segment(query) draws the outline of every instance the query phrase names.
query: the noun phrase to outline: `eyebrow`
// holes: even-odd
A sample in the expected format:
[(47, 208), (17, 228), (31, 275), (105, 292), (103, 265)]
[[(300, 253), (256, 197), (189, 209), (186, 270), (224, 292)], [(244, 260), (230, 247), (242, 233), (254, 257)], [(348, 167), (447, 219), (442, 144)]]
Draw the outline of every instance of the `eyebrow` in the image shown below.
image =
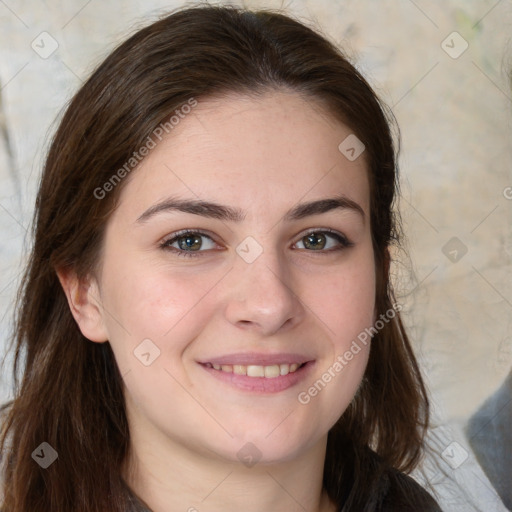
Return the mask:
[[(180, 198), (170, 197), (152, 206), (139, 216), (136, 223), (144, 223), (156, 215), (164, 212), (177, 211), (198, 215), (200, 216), (238, 223), (244, 220), (246, 216), (246, 212), (244, 210), (223, 205), (212, 202), (200, 200), (178, 199)], [(344, 195), (340, 195), (331, 198), (327, 198), (299, 204), (287, 212), (284, 217), (284, 221), (290, 222), (302, 219), (309, 216), (321, 214), (337, 209), (350, 210), (360, 214), (364, 223), (365, 215), (363, 208), (357, 203)]]

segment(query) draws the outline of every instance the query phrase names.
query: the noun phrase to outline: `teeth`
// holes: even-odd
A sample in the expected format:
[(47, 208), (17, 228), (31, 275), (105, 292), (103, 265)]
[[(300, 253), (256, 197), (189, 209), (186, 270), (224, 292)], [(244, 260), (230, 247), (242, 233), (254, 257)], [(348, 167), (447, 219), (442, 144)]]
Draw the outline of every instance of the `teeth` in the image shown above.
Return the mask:
[(271, 365), (273, 366), (268, 366), (264, 367), (264, 376), (267, 378), (274, 378), (279, 376), (280, 374), (280, 366), (278, 365)]
[(279, 364), (266, 366), (250, 365), (245, 366), (243, 365), (227, 365), (207, 364), (217, 370), (223, 371), (229, 373), (233, 373), (237, 375), (246, 375), (250, 377), (256, 377), (275, 378), (279, 376), (283, 376), (296, 371), (300, 365), (296, 363), (289, 364), (285, 363), (283, 364)]
[(247, 376), (252, 377), (264, 377), (265, 375), (265, 367), (262, 366), (250, 365), (248, 366), (247, 367)]
[(237, 374), (238, 375), (247, 375), (247, 368), (246, 366), (238, 365), (234, 365), (233, 368), (233, 373)]

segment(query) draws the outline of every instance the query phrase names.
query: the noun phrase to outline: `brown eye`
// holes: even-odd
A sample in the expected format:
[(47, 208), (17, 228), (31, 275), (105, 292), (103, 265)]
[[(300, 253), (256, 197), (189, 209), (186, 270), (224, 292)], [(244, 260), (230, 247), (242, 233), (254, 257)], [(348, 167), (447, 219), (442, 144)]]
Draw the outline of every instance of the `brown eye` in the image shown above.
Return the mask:
[(202, 241), (200, 236), (185, 235), (178, 238), (177, 239), (179, 247), (184, 250), (190, 249), (194, 251), (200, 249), (202, 245)]
[[(215, 243), (210, 236), (202, 232), (187, 230), (175, 233), (175, 234), (160, 244), (160, 248), (174, 253), (179, 256), (188, 256), (192, 257), (200, 255), (208, 249), (212, 249), (215, 247)], [(204, 239), (208, 239), (210, 246), (204, 247)]]
[[(313, 231), (306, 234), (298, 243), (303, 243), (305, 249), (309, 250), (310, 252), (319, 251), (328, 252), (331, 250), (339, 250), (344, 248), (351, 247), (354, 243), (349, 242), (348, 239), (339, 233), (331, 231), (321, 230)], [(328, 239), (335, 240), (335, 243), (329, 241)]]
[(303, 238), (305, 247), (309, 249), (323, 249), (326, 244), (326, 239), (325, 235), (321, 233), (320, 234), (312, 233)]

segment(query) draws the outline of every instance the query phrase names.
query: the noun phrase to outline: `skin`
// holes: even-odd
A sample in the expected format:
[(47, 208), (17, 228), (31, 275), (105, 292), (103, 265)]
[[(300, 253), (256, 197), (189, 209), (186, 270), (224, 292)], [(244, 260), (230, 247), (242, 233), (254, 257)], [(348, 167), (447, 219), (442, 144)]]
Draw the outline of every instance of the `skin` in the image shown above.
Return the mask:
[[(80, 283), (73, 274), (59, 274), (72, 311), (83, 334), (93, 342), (110, 342), (124, 380), (126, 405), (131, 435), (131, 448), (124, 475), (131, 487), (157, 512), (172, 510), (329, 511), (336, 509), (322, 489), (322, 473), (328, 431), (350, 403), (360, 385), (370, 352), (368, 344), (306, 405), (299, 403), (297, 394), (308, 389), (373, 321), (375, 306), (375, 271), (369, 219), (369, 187), (364, 154), (351, 163), (337, 147), (353, 131), (324, 112), (319, 105), (290, 91), (277, 91), (254, 97), (234, 95), (202, 100), (126, 179), (117, 208), (108, 220), (98, 272)], [(237, 389), (212, 377), (197, 361), (221, 355), (248, 351), (263, 353), (300, 352), (315, 361), (306, 379), (278, 393), (255, 393)], [(170, 196), (206, 200), (246, 210), (245, 219), (237, 223), (175, 211), (161, 212), (143, 222), (136, 222), (144, 211)], [(327, 198), (342, 194), (361, 206), (364, 216), (352, 209), (337, 209), (290, 222), (283, 220), (285, 213), (300, 203)], [(181, 257), (159, 244), (186, 227), (207, 232), (197, 257)], [(306, 246), (305, 235), (313, 229), (318, 233), (329, 228), (346, 236), (354, 246), (344, 248), (327, 233), (317, 249)], [(132, 353), (143, 339), (151, 339), (161, 354), (147, 367)], [(264, 251), (250, 264), (236, 252), (237, 245), (250, 235)], [(248, 441), (257, 447), (262, 457), (252, 468), (241, 463), (236, 454)]]

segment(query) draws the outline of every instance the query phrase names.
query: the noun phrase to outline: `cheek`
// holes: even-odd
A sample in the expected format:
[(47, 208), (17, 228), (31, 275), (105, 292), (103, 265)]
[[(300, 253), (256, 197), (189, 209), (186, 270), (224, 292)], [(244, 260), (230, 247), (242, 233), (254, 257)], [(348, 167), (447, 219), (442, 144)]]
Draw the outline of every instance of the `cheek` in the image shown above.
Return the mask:
[(373, 324), (375, 308), (375, 291), (376, 281), (372, 258), (366, 258), (368, 264), (354, 260), (339, 271), (329, 277), (325, 276), (321, 281), (317, 281), (310, 291), (311, 303), (316, 305), (314, 309), (318, 314), (319, 318), (328, 326), (334, 348), (337, 353), (343, 352), (360, 333)]
[(373, 254), (368, 252), (350, 260), (350, 263), (331, 276), (320, 281), (310, 292), (312, 303), (316, 304), (315, 311), (323, 322), (328, 326), (331, 345), (328, 358), (324, 360), (316, 375), (316, 379), (311, 385), (299, 398), (300, 403), (313, 405), (316, 414), (327, 424), (331, 425), (335, 423), (351, 402), (361, 383), (368, 362), (371, 340), (365, 334), (365, 330), (373, 326), (375, 303), (375, 274), (373, 262)]
[(183, 350), (186, 341), (197, 336), (205, 320), (204, 299), (219, 280), (216, 275), (203, 274), (200, 278), (190, 272), (180, 272), (175, 269), (167, 269), (156, 266), (136, 264), (126, 260), (117, 266), (104, 266), (104, 292), (102, 298), (109, 339), (113, 348), (120, 356), (124, 353), (129, 355), (145, 339), (151, 339), (161, 351), (163, 356), (171, 351), (175, 353)]

